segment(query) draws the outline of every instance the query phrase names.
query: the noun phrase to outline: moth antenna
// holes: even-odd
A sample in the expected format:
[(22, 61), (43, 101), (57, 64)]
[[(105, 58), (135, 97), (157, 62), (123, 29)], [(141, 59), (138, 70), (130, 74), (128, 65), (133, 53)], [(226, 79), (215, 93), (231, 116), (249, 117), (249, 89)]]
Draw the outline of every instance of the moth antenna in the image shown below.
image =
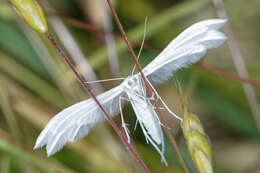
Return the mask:
[(88, 84), (94, 83), (98, 83), (112, 81), (120, 80), (124, 80), (127, 78), (113, 78), (112, 79), (108, 79), (100, 80), (92, 81), (84, 82)]
[(141, 121), (138, 119), (137, 119), (144, 134), (146, 141), (147, 144), (149, 144), (149, 135), (148, 135), (144, 126), (142, 123), (142, 121)]
[[(141, 53), (143, 48), (146, 35), (146, 31), (148, 18), (146, 15), (144, 26), (144, 30), (143, 37), (142, 41), (141, 46), (138, 53), (137, 60), (139, 60)], [(133, 68), (131, 75), (132, 73), (132, 77), (133, 75), (136, 67), (136, 63)]]

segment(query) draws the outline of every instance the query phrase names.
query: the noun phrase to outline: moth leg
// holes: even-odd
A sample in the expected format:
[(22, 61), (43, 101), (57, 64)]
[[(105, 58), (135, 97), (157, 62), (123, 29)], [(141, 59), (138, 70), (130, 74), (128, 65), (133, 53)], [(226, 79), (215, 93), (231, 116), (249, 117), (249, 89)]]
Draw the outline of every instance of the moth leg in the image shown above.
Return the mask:
[(139, 123), (138, 118), (135, 123), (134, 132), (136, 130), (138, 123), (138, 121)]
[[(165, 128), (166, 128), (164, 124), (162, 124), (159, 117), (157, 115), (156, 118), (158, 121), (160, 125), (161, 126)], [(164, 107), (157, 107), (161, 110), (166, 110), (166, 108)], [(151, 107), (155, 110), (157, 109), (155, 106)], [(172, 129), (170, 128), (168, 127), (168, 129)]]
[[(155, 104), (158, 102), (159, 98), (157, 95), (156, 99), (156, 101), (154, 97), (155, 102), (154, 100), (153, 105), (155, 108)], [(154, 91), (153, 94), (154, 96)]]
[(175, 113), (170, 110), (170, 109), (160, 96), (159, 95), (160, 100), (166, 109), (172, 116), (176, 118), (182, 122), (184, 120), (179, 116), (175, 114)]
[(122, 102), (121, 101), (123, 100), (128, 101), (132, 101), (130, 99), (122, 97), (121, 95), (119, 98), (119, 105), (121, 118), (122, 124), (122, 126), (124, 130), (127, 137), (128, 143), (130, 143), (130, 137), (129, 132), (130, 134), (128, 127), (127, 129), (127, 125), (124, 120), (122, 108)]
[(163, 105), (166, 109), (172, 116), (176, 118), (182, 122), (183, 120), (183, 119), (170, 110), (166, 103), (165, 103), (158, 93), (148, 79), (147, 80), (148, 82), (151, 87), (156, 95), (162, 103)]
[[(122, 122), (122, 126), (125, 132), (129, 143), (130, 143), (130, 137), (129, 132), (130, 134), (128, 127), (127, 129), (127, 125), (124, 120), (122, 108), (121, 104), (122, 105), (121, 101), (123, 100), (131, 102), (136, 102), (136, 100), (134, 100), (127, 98), (121, 96), (119, 99), (120, 109), (121, 118)], [(137, 119), (136, 121), (134, 130), (136, 130), (137, 125), (138, 121)]]

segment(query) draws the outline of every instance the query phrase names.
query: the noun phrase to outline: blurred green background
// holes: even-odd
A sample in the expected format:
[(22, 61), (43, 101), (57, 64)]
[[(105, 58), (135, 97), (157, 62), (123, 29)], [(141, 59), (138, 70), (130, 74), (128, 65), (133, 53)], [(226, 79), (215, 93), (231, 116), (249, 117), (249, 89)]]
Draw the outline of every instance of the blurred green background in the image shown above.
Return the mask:
[[(36, 151), (32, 149), (37, 137), (50, 118), (64, 108), (88, 97), (70, 71), (45, 37), (32, 30), (15, 12), (8, 1), (1, 0), (0, 5), (0, 173), (12, 172), (16, 173), (23, 172), (109, 172), (142, 172), (142, 170), (125, 147), (107, 122), (100, 123), (90, 132), (88, 136), (74, 143), (69, 143), (59, 152), (50, 158), (46, 156), (45, 148)], [(242, 82), (204, 69), (196, 65), (189, 68), (180, 70), (171, 80), (157, 87), (159, 92), (173, 111), (182, 116), (182, 96), (178, 92), (175, 81), (179, 79), (185, 95), (188, 94), (189, 110), (198, 115), (211, 141), (214, 153), (216, 172), (221, 173), (255, 173), (260, 172), (260, 138), (256, 120), (253, 118), (252, 109), (243, 89)], [(120, 39), (112, 37), (97, 30), (109, 30), (119, 34), (118, 28), (105, 5), (105, 0), (48, 0), (39, 1), (46, 13), (50, 29), (54, 34), (85, 78), (89, 80), (105, 79), (116, 77), (125, 77), (131, 73), (134, 63), (124, 42)], [(144, 22), (146, 15), (148, 19), (146, 34), (146, 43), (159, 49), (163, 48), (182, 31), (189, 26), (201, 20), (217, 17), (217, 12), (211, 0), (136, 0), (126, 1), (114, 0), (114, 5), (130, 40), (141, 42), (143, 35)], [(259, 57), (260, 51), (260, 1), (224, 0), (224, 8), (227, 12), (232, 30), (242, 54), (251, 80), (260, 82), (260, 61)], [(131, 131), (132, 143), (144, 161), (152, 172), (184, 172), (175, 153), (166, 137), (166, 155), (169, 166), (167, 167), (160, 162), (160, 157), (152, 147), (146, 143), (140, 127), (134, 128), (136, 118), (130, 105), (124, 109), (124, 115)], [(236, 73), (236, 69), (229, 49), (226, 43), (220, 47), (208, 52), (202, 63), (223, 69), (230, 72)], [(179, 123), (165, 112), (165, 117), (176, 140), (190, 172), (197, 172), (188, 155), (183, 136)], [(144, 48), (140, 57), (140, 62), (143, 67), (154, 59), (158, 52), (150, 48)], [(96, 94), (116, 86), (120, 82), (109, 82), (91, 85)], [(260, 95), (260, 89), (253, 86), (253, 94), (259, 101)], [(121, 121), (119, 116), (114, 119), (121, 128)], [(136, 54), (140, 47), (133, 44)], [(253, 100), (253, 104), (258, 107), (258, 103)], [(260, 112), (256, 112), (254, 116), (260, 116)]]

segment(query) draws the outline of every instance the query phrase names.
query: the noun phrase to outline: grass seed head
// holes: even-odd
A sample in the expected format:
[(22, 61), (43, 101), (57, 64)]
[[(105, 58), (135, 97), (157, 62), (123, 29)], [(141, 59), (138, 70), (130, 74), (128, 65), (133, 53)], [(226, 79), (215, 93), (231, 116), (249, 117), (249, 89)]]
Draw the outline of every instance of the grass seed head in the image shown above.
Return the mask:
[(198, 170), (199, 170), (200, 173), (213, 173), (214, 171), (214, 167), (213, 169), (212, 163), (210, 159), (208, 157), (199, 147), (195, 147), (194, 150), (194, 160)]
[(199, 119), (196, 115), (189, 113), (185, 108), (184, 111), (184, 118), (182, 126), (183, 131), (186, 142), (187, 147), (190, 155), (197, 168), (200, 173), (209, 173), (213, 172), (213, 166), (212, 161), (213, 159), (211, 147), (208, 136), (205, 132), (203, 127), (199, 120)]
[(33, 28), (40, 33), (45, 33), (48, 31), (48, 27), (46, 19), (42, 9), (36, 0), (10, 0), (11, 2), (14, 6), (18, 14), (25, 19), (26, 22)]

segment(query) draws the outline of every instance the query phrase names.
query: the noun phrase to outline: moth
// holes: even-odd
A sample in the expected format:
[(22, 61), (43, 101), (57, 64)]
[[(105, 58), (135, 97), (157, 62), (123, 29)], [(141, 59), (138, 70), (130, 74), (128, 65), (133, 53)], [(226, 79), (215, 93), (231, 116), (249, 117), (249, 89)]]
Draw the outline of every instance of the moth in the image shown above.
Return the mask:
[[(208, 49), (220, 47), (219, 46), (228, 38), (218, 30), (228, 21), (225, 19), (209, 19), (207, 20), (201, 21), (189, 27), (176, 38), (150, 63), (143, 69), (143, 72), (154, 92), (154, 96), (150, 98), (146, 96), (146, 91), (142, 80), (139, 73), (129, 76), (119, 85), (97, 96), (97, 98), (110, 116), (114, 116), (120, 113), (123, 121), (122, 110), (123, 106), (128, 102), (130, 102), (136, 115), (138, 121), (146, 138), (147, 142), (151, 143), (161, 156), (162, 161), (166, 163), (164, 156), (164, 143), (163, 134), (160, 122), (151, 100), (155, 99), (155, 96), (162, 101), (164, 108), (181, 121), (182, 119), (173, 113), (163, 101), (153, 86), (160, 84), (172, 77), (175, 71), (181, 68), (186, 67), (199, 61), (206, 53)], [(103, 113), (94, 101), (93, 99), (87, 99), (71, 106), (63, 110), (53, 117), (48, 123), (37, 139), (34, 149), (40, 148), (46, 145), (48, 156), (52, 155), (63, 148), (63, 147), (68, 141), (72, 142), (84, 137), (88, 134), (91, 128), (97, 123), (105, 119)], [(122, 121), (122, 124), (129, 140), (128, 130)]]

